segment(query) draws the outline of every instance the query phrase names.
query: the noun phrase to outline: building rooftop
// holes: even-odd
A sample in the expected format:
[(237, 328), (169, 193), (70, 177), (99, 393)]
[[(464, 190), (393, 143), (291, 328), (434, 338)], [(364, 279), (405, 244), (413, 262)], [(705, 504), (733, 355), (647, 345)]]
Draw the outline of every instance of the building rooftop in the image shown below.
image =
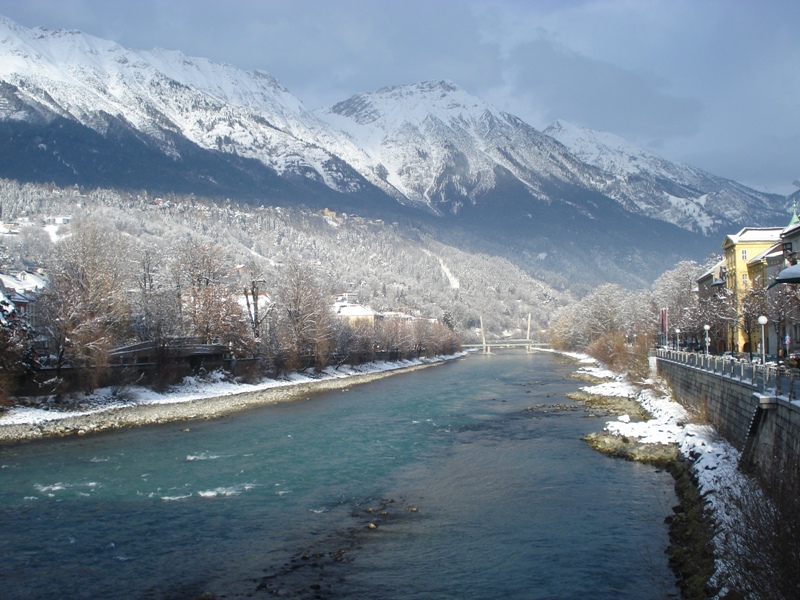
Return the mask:
[(781, 233), (786, 229), (782, 227), (756, 228), (755, 227), (745, 227), (736, 234), (731, 234), (727, 235), (723, 244), (723, 249), (740, 243), (750, 243), (767, 242), (774, 243), (780, 241)]

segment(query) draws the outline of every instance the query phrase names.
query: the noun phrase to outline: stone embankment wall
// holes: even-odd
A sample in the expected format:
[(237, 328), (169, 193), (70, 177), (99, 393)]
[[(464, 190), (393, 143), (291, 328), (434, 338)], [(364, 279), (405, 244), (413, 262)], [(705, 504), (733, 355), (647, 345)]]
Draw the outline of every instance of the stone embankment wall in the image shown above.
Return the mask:
[(738, 378), (734, 374), (714, 372), (658, 356), (656, 360), (658, 373), (671, 384), (676, 400), (701, 415), (722, 435), (737, 448), (746, 452), (748, 461), (757, 468), (771, 466), (780, 467), (800, 465), (800, 406), (763, 383), (763, 377), (750, 379)]

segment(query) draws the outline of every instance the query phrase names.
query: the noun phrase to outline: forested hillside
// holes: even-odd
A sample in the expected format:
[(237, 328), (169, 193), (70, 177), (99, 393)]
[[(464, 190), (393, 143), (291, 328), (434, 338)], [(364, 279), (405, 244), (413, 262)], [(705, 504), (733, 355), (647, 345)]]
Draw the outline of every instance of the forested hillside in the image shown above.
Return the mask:
[[(12, 223), (19, 234), (2, 236), (4, 269), (48, 267), (55, 247), (43, 226), (48, 223), (56, 238), (69, 235), (71, 224), (91, 219), (130, 242), (124, 256), (132, 282), (145, 254), (164, 258), (181, 251), (183, 241), (193, 239), (216, 243), (222, 248), (230, 282), (242, 282), (254, 276), (263, 281), (262, 289), (270, 295), (278, 289), (288, 264), (312, 270), (329, 289), (331, 297), (346, 292), (356, 294), (359, 301), (380, 311), (401, 309), (428, 317), (449, 320), (467, 340), (481, 319), (490, 335), (499, 336), (525, 329), (529, 312), (535, 328), (545, 328), (554, 309), (571, 301), (568, 293), (558, 291), (534, 279), (507, 260), (493, 256), (469, 253), (439, 242), (419, 230), (401, 224), (281, 207), (251, 207), (232, 202), (216, 203), (198, 197), (172, 195), (161, 197), (108, 190), (67, 189), (2, 180), (0, 186), (3, 222)], [(70, 217), (70, 224), (55, 225), (56, 217)], [(161, 277), (175, 277), (175, 273), (161, 273)]]

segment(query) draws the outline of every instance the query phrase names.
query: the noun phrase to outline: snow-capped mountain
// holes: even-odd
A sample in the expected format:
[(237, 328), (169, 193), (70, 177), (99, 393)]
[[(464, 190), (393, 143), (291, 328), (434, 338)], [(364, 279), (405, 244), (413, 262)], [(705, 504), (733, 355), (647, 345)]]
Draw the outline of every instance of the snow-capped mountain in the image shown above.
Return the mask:
[[(653, 218), (693, 232), (712, 233), (733, 224), (770, 225), (781, 219), (779, 200), (689, 167), (673, 164), (615, 138), (558, 123), (542, 133), (510, 114), (502, 112), (447, 81), (425, 82), (360, 94), (314, 114), (275, 79), (264, 71), (248, 71), (167, 50), (134, 50), (80, 32), (25, 28), (0, 16), (0, 166), (0, 177), (22, 180), (230, 196), (246, 201), (291, 202), (328, 206), (336, 210), (372, 210), (373, 215), (412, 206), (462, 223), (514, 227), (527, 239), (542, 239), (531, 247), (540, 256), (552, 235), (583, 235), (600, 226), (608, 236), (617, 229), (634, 244), (632, 232), (653, 229)], [(666, 243), (671, 234), (659, 229)]]
[(614, 134), (582, 128), (563, 121), (557, 121), (543, 132), (562, 143), (578, 159), (603, 171), (604, 177), (597, 189), (620, 203), (628, 210), (676, 224), (680, 227), (708, 234), (716, 232), (730, 223), (769, 222), (782, 202), (732, 181), (712, 175), (694, 167), (670, 161), (634, 145)]
[(477, 202), (498, 187), (499, 180), (504, 177), (519, 181), (534, 198), (550, 201), (553, 186), (571, 185), (589, 187), (600, 174), (594, 169), (584, 165), (551, 138), (539, 132), (516, 117), (498, 110), (448, 81), (430, 81), (382, 89), (376, 92), (359, 94), (318, 114), (333, 126), (345, 132), (373, 161), (373, 169), (411, 201), (431, 208), (438, 212), (458, 212), (465, 204)]
[[(181, 160), (186, 141), (202, 149), (257, 160), (280, 177), (301, 177), (314, 180), (337, 192), (350, 193), (364, 189), (365, 178), (324, 147), (333, 147), (357, 163), (361, 153), (344, 136), (332, 131), (276, 80), (264, 71), (243, 71), (232, 66), (165, 50), (140, 51), (127, 49), (118, 44), (74, 31), (51, 31), (43, 29), (28, 29), (0, 16), (0, 120), (7, 123), (24, 122), (47, 126), (60, 118), (89, 128), (104, 138), (122, 129), (174, 160)], [(58, 153), (62, 161), (68, 161), (62, 149), (38, 145), (41, 153)], [(372, 177), (379, 186), (384, 182)]]

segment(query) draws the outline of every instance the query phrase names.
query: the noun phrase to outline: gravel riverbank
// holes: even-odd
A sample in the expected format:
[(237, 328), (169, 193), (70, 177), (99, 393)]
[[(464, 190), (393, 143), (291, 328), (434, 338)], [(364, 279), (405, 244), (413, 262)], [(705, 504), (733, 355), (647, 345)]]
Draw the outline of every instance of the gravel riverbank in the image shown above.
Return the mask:
[(0, 443), (5, 444), (45, 437), (77, 435), (143, 425), (216, 418), (232, 413), (260, 406), (309, 398), (311, 394), (332, 390), (337, 390), (395, 375), (442, 364), (444, 361), (420, 364), (389, 370), (356, 374), (344, 377), (328, 378), (221, 396), (167, 402), (129, 405), (109, 408), (75, 416), (66, 411), (63, 417), (31, 423), (0, 423)]

